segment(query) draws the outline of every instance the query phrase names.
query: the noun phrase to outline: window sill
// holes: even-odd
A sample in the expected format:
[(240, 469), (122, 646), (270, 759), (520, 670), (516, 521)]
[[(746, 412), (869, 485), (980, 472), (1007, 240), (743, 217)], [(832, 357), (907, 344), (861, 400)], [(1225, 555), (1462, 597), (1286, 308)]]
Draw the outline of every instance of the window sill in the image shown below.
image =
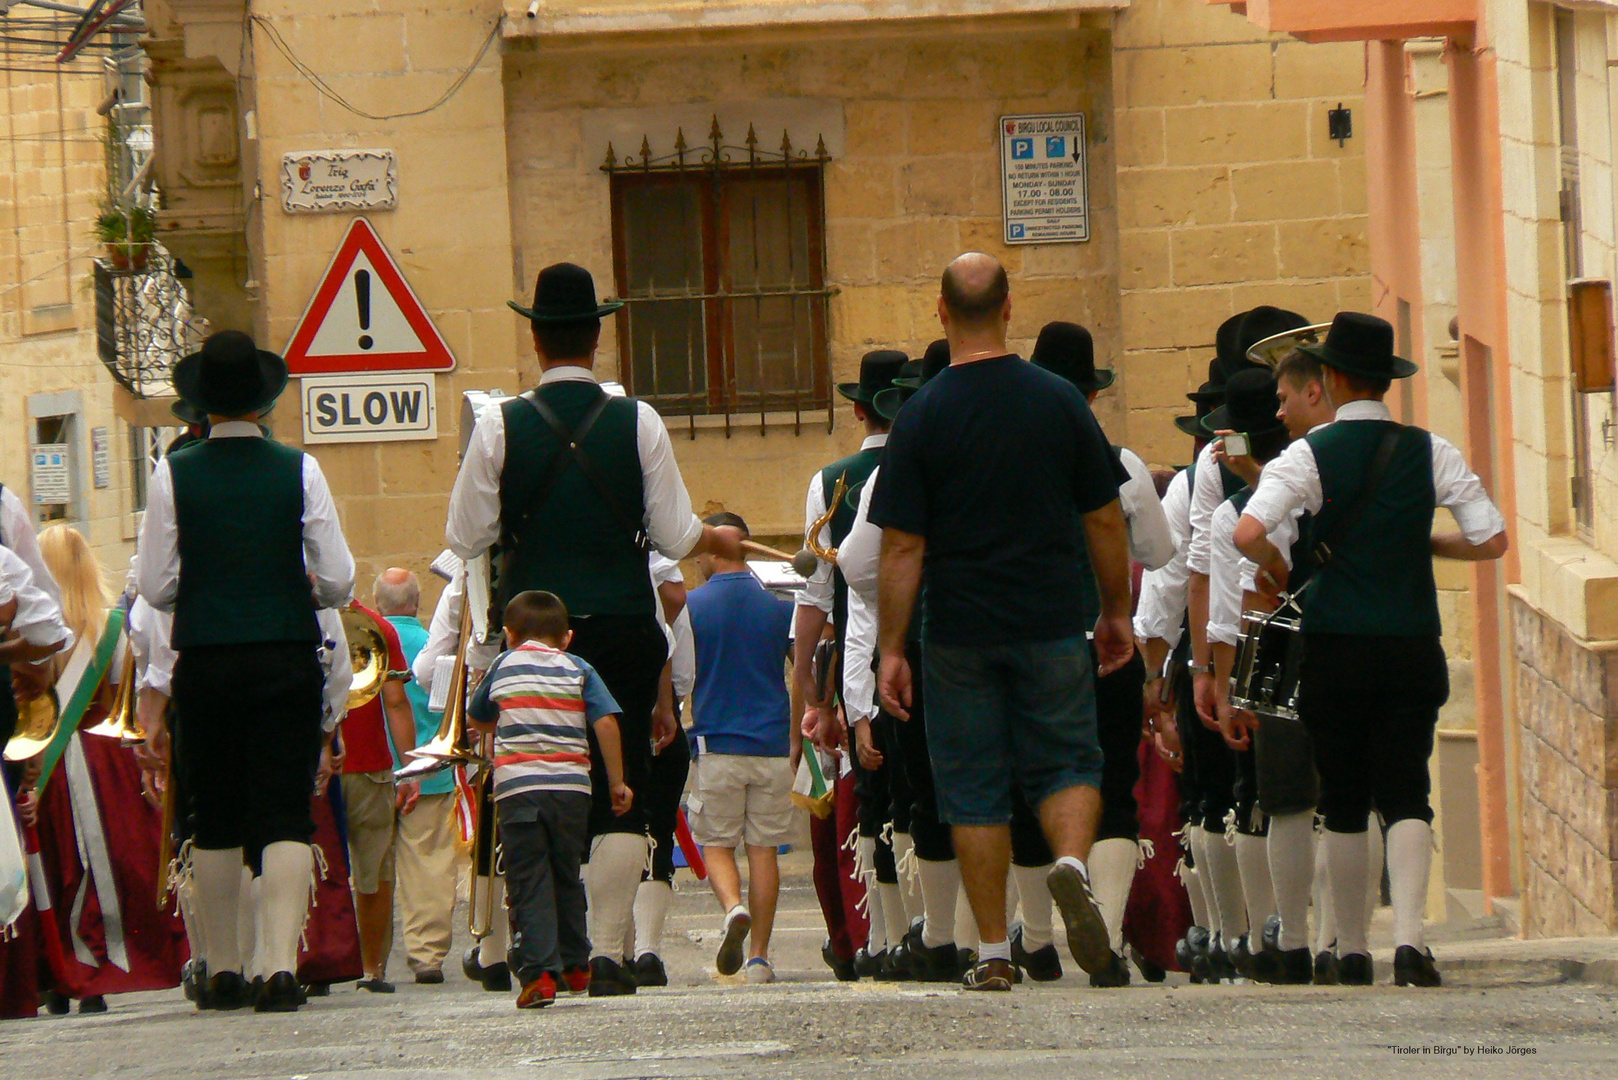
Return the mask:
[(797, 433), (829, 433), (832, 429), (828, 410), (821, 408), (799, 412), (786, 411), (748, 412), (733, 412), (727, 416), (722, 414), (691, 415), (661, 415), (671, 435), (677, 435), (683, 432), (695, 439), (697, 432), (715, 431), (732, 435), (751, 431), (758, 434), (766, 434), (770, 428), (798, 428)]
[(1527, 543), (1522, 554), (1523, 584), (1510, 586), (1512, 591), (1564, 627), (1572, 634), (1587, 643), (1618, 641), (1618, 563), (1582, 540), (1574, 537), (1551, 537)]

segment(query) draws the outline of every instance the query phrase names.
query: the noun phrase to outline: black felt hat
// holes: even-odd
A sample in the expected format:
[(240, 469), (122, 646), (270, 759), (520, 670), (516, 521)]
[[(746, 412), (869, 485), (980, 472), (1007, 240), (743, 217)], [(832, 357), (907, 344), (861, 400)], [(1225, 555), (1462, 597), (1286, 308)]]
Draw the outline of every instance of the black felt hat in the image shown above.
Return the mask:
[(1072, 322), (1052, 321), (1041, 329), (1030, 358), (1035, 365), (1068, 380), (1086, 394), (1102, 390), (1113, 384), (1116, 374), (1111, 368), (1096, 369), (1092, 336), (1086, 328)]
[(1204, 437), (1220, 431), (1234, 431), (1254, 435), (1262, 435), (1285, 427), (1278, 414), (1277, 381), (1271, 371), (1254, 367), (1235, 374), (1228, 383), (1226, 402), (1201, 419)]
[(1239, 371), (1262, 368), (1268, 371), (1268, 366), (1254, 363), (1247, 355), (1247, 350), (1260, 341), (1280, 333), (1309, 326), (1309, 320), (1297, 313), (1262, 304), (1243, 314), (1227, 347), (1219, 349), (1219, 361), (1227, 381)]
[(1325, 366), (1368, 379), (1400, 379), (1412, 376), (1419, 370), (1416, 364), (1394, 355), (1394, 332), (1390, 323), (1378, 317), (1358, 312), (1339, 312), (1334, 318), (1323, 343), (1304, 343), (1297, 346), (1300, 351), (1315, 358)]
[(873, 403), (877, 413), (891, 422), (896, 416), (901, 406), (921, 387), (949, 366), (950, 354), (947, 340), (940, 339), (930, 343), (922, 358), (908, 361), (898, 377), (894, 379), (892, 387), (879, 393)]
[(879, 392), (892, 386), (895, 377), (909, 359), (901, 350), (879, 349), (866, 353), (861, 360), (859, 381), (837, 383), (837, 391), (850, 401), (862, 404), (871, 404)]
[(243, 417), (258, 414), (275, 402), (288, 382), (288, 367), (279, 355), (257, 348), (252, 338), (242, 331), (226, 330), (211, 335), (204, 340), (201, 350), (184, 357), (175, 364), (172, 376), (173, 385), (183, 401), (204, 415)]
[(187, 427), (193, 427), (205, 425), (208, 421), (207, 414), (187, 402), (182, 398), (177, 398), (171, 405), (171, 413)]
[(537, 277), (533, 305), (530, 309), (512, 301), (507, 301), (509, 307), (531, 321), (546, 323), (580, 322), (600, 318), (624, 307), (623, 301), (598, 302), (593, 278), (588, 270), (575, 264), (563, 262), (541, 269)]
[(1224, 399), (1225, 378), (1217, 359), (1210, 361), (1207, 380), (1196, 390), (1185, 395), (1188, 400), (1200, 406), (1205, 405), (1211, 407), (1221, 403)]

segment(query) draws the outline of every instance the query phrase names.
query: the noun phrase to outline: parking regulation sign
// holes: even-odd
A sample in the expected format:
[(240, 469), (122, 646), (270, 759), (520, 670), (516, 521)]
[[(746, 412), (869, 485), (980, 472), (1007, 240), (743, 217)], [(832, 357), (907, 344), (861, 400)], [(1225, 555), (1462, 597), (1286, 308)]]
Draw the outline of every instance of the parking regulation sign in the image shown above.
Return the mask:
[(1082, 242), (1089, 239), (1085, 118), (1082, 113), (1009, 116), (1000, 117), (1005, 243), (1010, 244)]

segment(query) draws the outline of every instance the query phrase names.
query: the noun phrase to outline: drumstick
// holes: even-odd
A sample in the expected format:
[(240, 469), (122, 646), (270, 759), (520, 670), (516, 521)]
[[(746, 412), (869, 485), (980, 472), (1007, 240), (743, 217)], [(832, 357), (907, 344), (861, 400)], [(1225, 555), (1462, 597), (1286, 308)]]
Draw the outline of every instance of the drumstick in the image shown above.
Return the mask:
[(785, 562), (791, 562), (794, 557), (771, 547), (751, 540), (742, 540), (739, 545), (745, 550)]

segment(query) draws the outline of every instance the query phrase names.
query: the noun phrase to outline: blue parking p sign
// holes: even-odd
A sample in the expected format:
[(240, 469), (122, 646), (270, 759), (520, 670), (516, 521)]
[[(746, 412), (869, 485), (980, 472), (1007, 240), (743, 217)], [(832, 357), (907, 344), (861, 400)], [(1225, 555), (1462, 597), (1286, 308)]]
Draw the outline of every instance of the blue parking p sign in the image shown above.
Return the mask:
[(1014, 160), (1026, 160), (1034, 158), (1034, 140), (1030, 138), (1018, 138), (1011, 141), (1011, 155)]

